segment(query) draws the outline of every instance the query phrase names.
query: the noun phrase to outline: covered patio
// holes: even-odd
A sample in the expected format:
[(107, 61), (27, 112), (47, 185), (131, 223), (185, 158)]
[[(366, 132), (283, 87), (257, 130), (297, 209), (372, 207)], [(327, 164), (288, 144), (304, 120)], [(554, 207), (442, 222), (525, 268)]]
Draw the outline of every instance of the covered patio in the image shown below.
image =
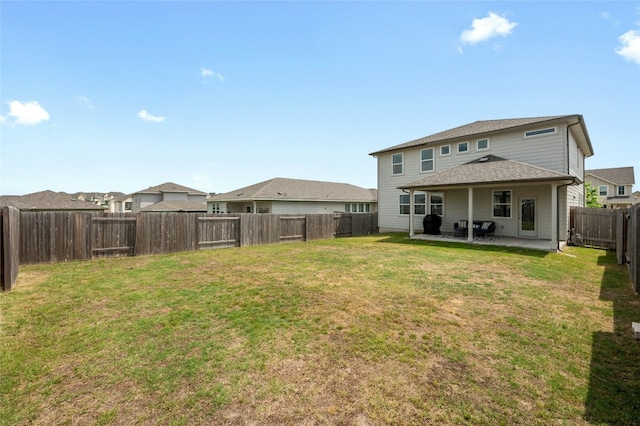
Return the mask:
[(412, 239), (430, 241), (462, 243), (476, 245), (488, 245), (506, 247), (512, 247), (553, 252), (564, 249), (568, 243), (563, 240), (558, 243), (550, 240), (517, 238), (513, 237), (496, 236), (488, 237), (474, 237), (471, 241), (466, 237), (456, 237), (450, 233), (444, 233), (439, 235), (417, 234), (409, 237)]
[[(398, 188), (409, 194), (409, 234), (410, 238), (442, 240), (446, 239), (473, 244), (486, 244), (528, 248), (551, 251), (562, 249), (568, 228), (567, 187), (583, 183), (577, 177), (494, 156), (489, 155), (432, 175)], [(426, 193), (425, 213), (440, 216), (443, 236), (418, 233), (420, 216), (415, 208), (416, 193)], [(482, 224), (495, 223), (495, 232), (482, 236), (476, 235), (474, 218)], [(453, 232), (462, 220), (474, 226), (463, 226), (464, 234)], [(438, 198), (434, 209), (430, 201), (434, 195)]]

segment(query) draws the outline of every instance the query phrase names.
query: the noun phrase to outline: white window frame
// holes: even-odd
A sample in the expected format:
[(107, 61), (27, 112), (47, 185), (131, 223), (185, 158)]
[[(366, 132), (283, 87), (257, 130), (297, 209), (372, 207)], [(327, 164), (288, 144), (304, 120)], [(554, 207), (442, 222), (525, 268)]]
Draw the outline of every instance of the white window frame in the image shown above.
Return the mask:
[[(479, 151), (486, 151), (490, 149), (490, 139), (488, 138), (484, 138), (482, 139), (478, 139), (476, 142), (476, 150)], [(480, 148), (479, 144), (480, 144), (481, 141), (486, 141), (487, 146), (484, 148)]]
[[(505, 219), (511, 219), (513, 216), (513, 197), (514, 197), (512, 189), (500, 189), (498, 190), (493, 190), (491, 193), (491, 202), (492, 218)], [(494, 201), (496, 192), (509, 192), (509, 203), (501, 202), (497, 203)], [(495, 216), (495, 206), (509, 206), (509, 216)]]
[[(391, 158), (392, 174), (393, 175), (395, 176), (404, 174), (404, 154), (402, 153), (395, 153), (397, 154), (392, 154)], [(396, 173), (395, 171), (395, 167), (399, 165), (400, 167), (400, 172)], [(399, 156), (400, 160), (400, 162), (395, 162), (397, 156)]]
[[(444, 145), (440, 146), (440, 156), (442, 157), (446, 156), (450, 156), (451, 154), (451, 145)], [(448, 150), (448, 152), (447, 153), (443, 153), (443, 148), (447, 148)]]
[(617, 195), (620, 196), (625, 196), (626, 194), (626, 189), (624, 185), (618, 185), (617, 188)]
[(550, 127), (546, 128), (542, 128), (534, 130), (532, 130), (524, 132), (524, 138), (528, 139), (529, 138), (542, 137), (555, 134), (557, 133), (557, 127)]
[[(414, 194), (414, 215), (425, 215), (427, 205), (426, 203), (427, 197), (427, 193), (415, 191)], [(399, 195), (399, 207), (398, 214), (401, 216), (410, 215), (410, 194), (403, 193)], [(402, 207), (402, 206), (407, 206), (404, 213)], [(403, 204), (403, 197), (406, 198), (406, 202)], [(421, 198), (425, 201), (418, 202)]]
[[(443, 217), (445, 213), (445, 196), (444, 192), (431, 192), (429, 193), (428, 194), (428, 212), (431, 214), (436, 214)], [(442, 200), (442, 203), (432, 203), (432, 197), (436, 196), (440, 196)], [(434, 207), (436, 206), (441, 206), (441, 211), (439, 212), (434, 212)]]
[[(435, 170), (435, 152), (434, 148), (425, 148), (427, 149), (422, 149), (420, 152), (420, 169), (421, 173), (427, 173), (434, 172)], [(431, 158), (429, 159), (424, 159), (423, 154), (428, 151), (431, 151)], [(431, 168), (425, 170), (425, 164), (427, 164), (430, 162), (431, 164)]]
[(598, 191), (598, 195), (601, 196), (608, 196), (608, 186), (606, 185), (600, 185)]
[[(465, 154), (469, 153), (469, 142), (467, 141), (463, 142), (461, 142), (457, 143), (457, 154)], [(462, 151), (461, 152), (460, 148), (462, 145), (466, 145), (466, 150)]]

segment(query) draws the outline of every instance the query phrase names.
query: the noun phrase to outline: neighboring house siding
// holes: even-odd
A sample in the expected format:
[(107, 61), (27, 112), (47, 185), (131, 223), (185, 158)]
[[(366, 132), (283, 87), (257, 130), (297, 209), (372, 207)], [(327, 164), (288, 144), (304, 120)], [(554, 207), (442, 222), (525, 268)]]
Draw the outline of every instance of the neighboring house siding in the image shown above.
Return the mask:
[(329, 202), (325, 203), (315, 202), (278, 202), (274, 201), (272, 204), (272, 209), (271, 213), (278, 214), (297, 214), (295, 213), (313, 214), (332, 213), (337, 211), (344, 212), (344, 207), (345, 203)]

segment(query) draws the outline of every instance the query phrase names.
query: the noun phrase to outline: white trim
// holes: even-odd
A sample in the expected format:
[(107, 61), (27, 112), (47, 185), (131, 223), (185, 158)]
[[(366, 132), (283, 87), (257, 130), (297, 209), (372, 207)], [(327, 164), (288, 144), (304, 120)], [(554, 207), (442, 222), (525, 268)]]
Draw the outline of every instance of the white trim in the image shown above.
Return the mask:
[[(478, 139), (476, 142), (476, 151), (488, 151), (490, 148), (490, 139), (488, 138), (481, 138), (483, 139)], [(487, 144), (486, 148), (480, 148), (479, 146), (479, 142), (481, 141), (485, 141), (486, 139)]]
[(557, 132), (557, 127), (550, 127), (546, 128), (542, 128), (533, 130), (525, 131), (523, 135), (525, 139), (538, 137), (542, 137), (554, 134), (558, 133)]
[[(462, 142), (458, 142), (456, 146), (457, 148), (457, 154), (465, 154), (469, 153), (470, 149), (470, 145), (468, 141), (464, 141)], [(466, 144), (467, 148), (466, 151), (460, 151), (460, 145), (463, 145), (461, 144)]]
[[(441, 157), (450, 156), (451, 156), (452, 152), (451, 149), (451, 145), (447, 144), (448, 145), (443, 145), (438, 148), (440, 148), (439, 152)], [(442, 152), (442, 148), (443, 148), (446, 147), (448, 148), (448, 153), (444, 154)]]
[[(511, 189), (491, 189), (491, 213), (492, 219), (513, 219), (514, 203), (514, 191)], [(494, 216), (494, 205), (498, 204), (499, 205), (505, 205), (508, 203), (494, 203), (494, 192), (505, 192), (508, 191), (510, 196), (509, 207), (510, 205), (510, 216)]]
[[(435, 172), (435, 149), (433, 148), (425, 148), (420, 150), (420, 173), (431, 173)], [(425, 160), (423, 158), (423, 152), (425, 152), (426, 151), (431, 151), (432, 155), (430, 161), (429, 159)], [(432, 164), (432, 166), (431, 170), (423, 170), (423, 165), (425, 162), (429, 162), (429, 160)]]
[[(404, 154), (405, 153), (401, 152), (400, 153), (396, 153), (391, 155), (391, 168), (392, 176), (399, 176), (404, 175)], [(403, 170), (399, 173), (395, 173), (394, 169), (394, 165), (395, 166), (399, 164)], [(395, 163), (393, 158), (399, 155), (401, 158), (401, 162), (399, 163)]]

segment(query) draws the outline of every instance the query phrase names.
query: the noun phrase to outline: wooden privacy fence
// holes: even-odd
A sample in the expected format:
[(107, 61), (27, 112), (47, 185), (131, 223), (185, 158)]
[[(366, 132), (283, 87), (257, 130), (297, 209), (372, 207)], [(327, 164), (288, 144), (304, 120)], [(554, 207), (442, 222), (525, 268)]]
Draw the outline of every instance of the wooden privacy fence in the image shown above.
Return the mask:
[(8, 241), (3, 241), (3, 259), (12, 254), (20, 264), (27, 264), (83, 260), (100, 257), (148, 255), (216, 248), (235, 247), (364, 235), (377, 232), (377, 214), (365, 213), (307, 214), (290, 215), (267, 214), (214, 214), (192, 213), (141, 213), (137, 214), (90, 212), (20, 212), (14, 209), (13, 221), (17, 222)]
[(5, 207), (0, 210), (0, 289), (7, 291), (12, 289), (18, 276), (19, 254), (20, 215), (20, 211), (12, 207)]
[(626, 264), (628, 267), (631, 283), (635, 291), (640, 293), (640, 250), (638, 250), (638, 241), (640, 241), (640, 228), (638, 224), (640, 217), (640, 204), (636, 204), (627, 209), (618, 209), (614, 210), (598, 208), (582, 208), (572, 207), (570, 211), (570, 227), (580, 234), (583, 245), (592, 247), (616, 250), (618, 264)]
[(586, 208), (572, 207), (570, 210), (570, 228), (575, 230), (575, 232), (581, 235), (582, 245), (608, 249), (616, 249), (617, 241), (616, 235), (617, 225), (617, 210), (604, 209), (598, 208)]

